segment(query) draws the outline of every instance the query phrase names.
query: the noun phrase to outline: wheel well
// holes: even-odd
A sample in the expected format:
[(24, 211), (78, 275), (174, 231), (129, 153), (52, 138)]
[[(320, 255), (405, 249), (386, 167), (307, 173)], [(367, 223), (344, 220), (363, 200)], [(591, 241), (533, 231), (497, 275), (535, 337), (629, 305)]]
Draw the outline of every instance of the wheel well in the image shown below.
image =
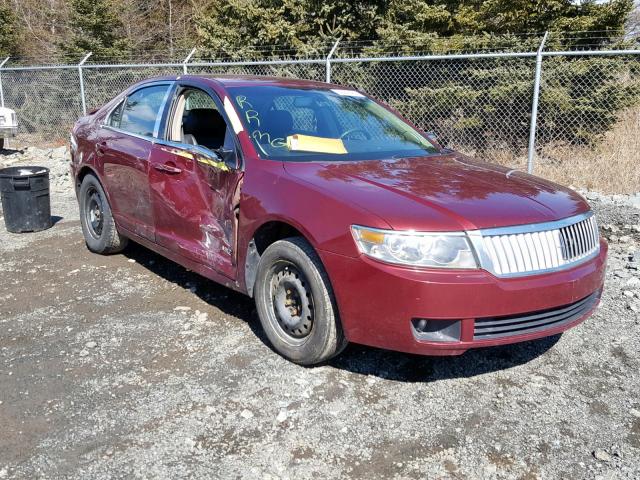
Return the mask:
[(276, 221), (271, 221), (260, 226), (249, 243), (245, 263), (245, 282), (248, 294), (253, 297), (253, 288), (261, 255), (269, 246), (275, 242), (286, 238), (299, 236), (305, 238), (303, 234), (293, 226), (284, 222)]
[(298, 236), (303, 237), (305, 236), (298, 230), (292, 226), (286, 223), (277, 221), (272, 221), (261, 226), (255, 233), (253, 238), (257, 252), (260, 256), (265, 251), (268, 246), (277, 241), (285, 238)]
[(78, 189), (82, 183), (83, 179), (88, 175), (86, 174), (91, 174), (95, 176), (95, 175), (94, 171), (89, 167), (85, 166), (80, 169), (80, 170), (77, 176), (76, 181), (76, 185)]

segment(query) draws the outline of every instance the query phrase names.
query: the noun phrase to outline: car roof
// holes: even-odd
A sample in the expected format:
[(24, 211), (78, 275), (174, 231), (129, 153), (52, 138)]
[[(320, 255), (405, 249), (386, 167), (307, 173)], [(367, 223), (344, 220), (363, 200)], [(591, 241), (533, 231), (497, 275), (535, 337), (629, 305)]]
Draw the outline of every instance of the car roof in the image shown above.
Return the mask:
[(339, 85), (332, 84), (316, 81), (301, 79), (296, 79), (270, 76), (248, 75), (173, 75), (148, 78), (135, 85), (141, 85), (147, 83), (161, 81), (174, 81), (182, 79), (199, 80), (206, 82), (214, 82), (222, 85), (226, 87), (239, 86), (273, 86), (326, 89), (340, 87)]

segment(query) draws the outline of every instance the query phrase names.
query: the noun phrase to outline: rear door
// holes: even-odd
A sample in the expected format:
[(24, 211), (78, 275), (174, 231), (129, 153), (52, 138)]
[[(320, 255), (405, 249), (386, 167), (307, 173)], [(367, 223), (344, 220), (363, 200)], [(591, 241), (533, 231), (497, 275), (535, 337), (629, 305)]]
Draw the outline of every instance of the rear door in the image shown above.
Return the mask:
[(145, 85), (130, 93), (111, 113), (104, 128), (109, 131), (96, 146), (96, 154), (102, 159), (103, 169), (103, 181), (108, 192), (114, 217), (118, 225), (131, 232), (151, 240), (155, 240), (153, 214), (149, 185), (149, 159), (154, 139), (159, 135), (160, 122), (172, 85), (169, 81)]
[[(233, 130), (227, 126), (220, 104), (208, 93), (200, 89), (183, 85), (175, 97), (165, 140), (159, 140), (155, 143), (151, 157), (150, 182), (155, 221), (157, 243), (183, 256), (210, 267), (231, 278), (235, 278), (235, 241), (237, 229), (235, 211), (242, 172), (237, 166), (238, 151)], [(202, 123), (193, 125), (193, 118)]]

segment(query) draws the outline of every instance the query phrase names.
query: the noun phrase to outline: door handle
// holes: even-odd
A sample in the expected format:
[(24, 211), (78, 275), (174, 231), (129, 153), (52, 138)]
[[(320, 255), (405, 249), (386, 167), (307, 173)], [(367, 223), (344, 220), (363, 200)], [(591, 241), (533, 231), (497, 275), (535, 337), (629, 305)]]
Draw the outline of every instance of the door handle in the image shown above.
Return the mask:
[(159, 171), (172, 174), (178, 174), (182, 172), (182, 169), (178, 168), (173, 165), (165, 163), (166, 164), (154, 164), (153, 168)]

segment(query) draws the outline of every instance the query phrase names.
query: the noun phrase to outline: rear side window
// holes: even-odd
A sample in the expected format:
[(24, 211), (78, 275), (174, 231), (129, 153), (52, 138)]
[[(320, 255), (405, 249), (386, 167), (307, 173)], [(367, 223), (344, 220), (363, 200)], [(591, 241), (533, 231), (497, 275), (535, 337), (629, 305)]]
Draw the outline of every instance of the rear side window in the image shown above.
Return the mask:
[(121, 114), (120, 125), (121, 129), (131, 133), (146, 136), (154, 136), (154, 130), (158, 116), (162, 114), (161, 110), (168, 90), (170, 85), (155, 85), (142, 88), (127, 97)]

